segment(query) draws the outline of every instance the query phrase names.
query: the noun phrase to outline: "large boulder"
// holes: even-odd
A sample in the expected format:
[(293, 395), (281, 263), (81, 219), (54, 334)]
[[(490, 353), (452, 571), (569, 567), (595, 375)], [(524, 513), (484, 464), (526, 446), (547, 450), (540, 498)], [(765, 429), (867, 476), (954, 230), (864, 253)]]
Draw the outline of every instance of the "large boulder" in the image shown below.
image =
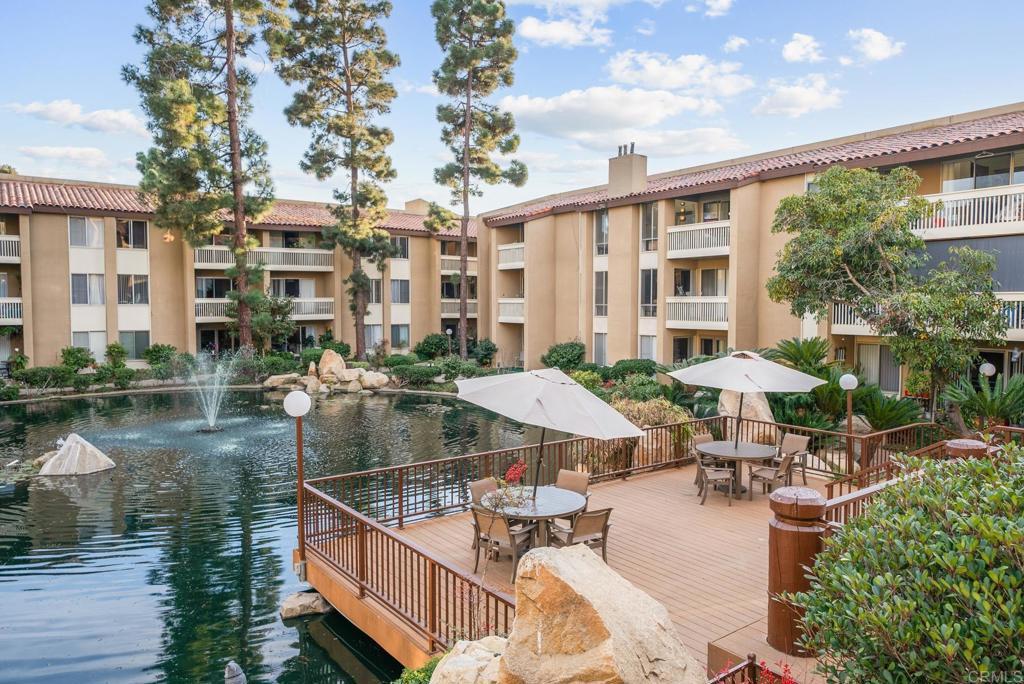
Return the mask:
[(361, 386), (365, 389), (379, 389), (387, 386), (389, 382), (389, 377), (385, 374), (373, 371), (368, 371), (359, 379)]
[(507, 640), (497, 636), (488, 636), (476, 641), (458, 641), (449, 653), (444, 656), (435, 669), (429, 684), (494, 684), (498, 681), (500, 657), (505, 649)]
[(343, 370), (347, 367), (344, 360), (337, 352), (332, 349), (325, 349), (322, 355), (318, 365), (321, 376), (332, 373), (337, 374), (338, 370)]
[(345, 385), (345, 391), (349, 393), (356, 393), (361, 392), (363, 388), (358, 380), (353, 380)]
[(310, 361), (309, 365), (307, 369), (307, 376), (318, 377), (317, 367), (315, 361)]
[(40, 470), (39, 475), (48, 476), (78, 475), (93, 473), (113, 468), (117, 465), (101, 451), (76, 433), (71, 433), (62, 444), (55, 455), (44, 463)]
[(300, 381), (307, 393), (311, 395), (317, 394), (320, 390), (321, 386), (320, 380), (314, 376), (304, 376)]
[[(778, 443), (778, 435), (774, 425), (774, 417), (764, 393), (743, 393), (742, 416), (743, 420), (762, 421), (768, 425), (758, 425), (756, 429), (741, 430), (741, 439), (758, 443), (774, 445)], [(726, 416), (736, 416), (739, 410), (740, 398), (740, 393), (730, 390), (722, 390), (719, 397), (718, 408), (719, 415)], [(734, 422), (729, 420), (724, 439), (734, 439)]]
[(540, 548), (529, 552), (520, 562), (516, 584), (516, 618), (500, 663), (498, 683), (503, 684), (572, 684), (582, 682), (618, 683), (657, 682), (676, 684), (707, 684), (703, 669), (680, 642), (666, 608), (609, 568), (598, 556), (582, 544), (561, 548)]
[(283, 601), (280, 610), (281, 619), (285, 620), (311, 614), (322, 614), (332, 611), (332, 605), (320, 594), (314, 591), (305, 591), (291, 594)]
[(290, 385), (295, 383), (300, 377), (298, 373), (287, 373), (289, 374), (271, 375), (263, 383), (264, 388), (275, 389), (285, 385)]
[(343, 383), (348, 383), (354, 381), (359, 381), (366, 371), (361, 368), (342, 368), (340, 369), (336, 369), (333, 374)]

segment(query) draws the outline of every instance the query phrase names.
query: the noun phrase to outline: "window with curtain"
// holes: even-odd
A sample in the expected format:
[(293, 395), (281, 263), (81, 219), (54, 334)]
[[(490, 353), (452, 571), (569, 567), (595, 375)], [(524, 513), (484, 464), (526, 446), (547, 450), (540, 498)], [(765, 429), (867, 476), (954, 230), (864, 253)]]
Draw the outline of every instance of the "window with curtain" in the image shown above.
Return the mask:
[(702, 204), (702, 221), (707, 222), (727, 220), (730, 216), (730, 201), (725, 199), (705, 201)]
[(315, 282), (313, 279), (283, 278), (275, 278), (271, 280), (271, 294), (275, 297), (288, 297), (306, 299), (310, 299), (315, 297)]
[(641, 251), (657, 251), (658, 245), (658, 202), (649, 202), (641, 205)]
[(407, 349), (410, 345), (410, 326), (407, 324), (391, 324), (391, 337), (390, 339), (392, 348), (397, 349)]
[(657, 314), (657, 269), (642, 269), (640, 272), (640, 317), (655, 317)]
[(368, 295), (368, 304), (382, 304), (382, 279), (370, 279), (370, 289)]
[(876, 384), (883, 392), (896, 393), (900, 391), (900, 369), (894, 358), (888, 345), (870, 344), (861, 344), (857, 346), (858, 363), (867, 384)]
[(365, 327), (365, 344), (367, 349), (371, 349), (377, 346), (383, 339), (383, 324), (367, 324)]
[(696, 202), (690, 200), (680, 199), (673, 200), (674, 225), (687, 225), (697, 223), (697, 210), (698, 206)]
[(942, 192), (954, 192), (1000, 186), (1011, 184), (1024, 183), (1024, 150), (1019, 150), (1008, 153), (992, 154), (982, 153), (976, 156), (944, 161), (941, 168)]
[(69, 220), (69, 245), (75, 247), (103, 248), (103, 219), (88, 217), (77, 217), (71, 216)]
[(143, 358), (143, 352), (150, 347), (150, 332), (148, 331), (119, 331), (119, 343), (127, 350), (127, 359), (137, 360)]
[(656, 346), (656, 336), (642, 335), (639, 338), (639, 358), (651, 360), (656, 360), (656, 354), (655, 350)]
[(595, 255), (608, 255), (609, 226), (607, 210), (602, 209), (594, 212), (594, 231)]
[(406, 304), (410, 303), (410, 281), (407, 279), (393, 279), (390, 281), (391, 287), (391, 303)]
[(396, 254), (391, 258), (396, 259), (409, 259), (409, 238), (406, 236), (392, 236), (390, 240), (392, 247), (396, 250)]
[(104, 278), (103, 274), (71, 274), (71, 290), (72, 304), (87, 305), (100, 305), (105, 303), (104, 282)]
[(595, 276), (594, 295), (594, 316), (608, 316), (608, 291), (607, 287), (608, 281), (608, 275), (607, 271), (598, 271), (593, 275)]
[(233, 289), (233, 281), (229, 278), (207, 277), (196, 277), (196, 298), (205, 299), (223, 299), (227, 297), (227, 293)]
[(148, 276), (144, 275), (128, 275), (118, 274), (118, 304), (149, 304)]
[(593, 362), (598, 365), (607, 365), (607, 333), (595, 333), (594, 336)]
[[(441, 240), (441, 254), (445, 256), (461, 256), (461, 242), (458, 240)], [(470, 241), (467, 246), (467, 255), (470, 257), (477, 257), (477, 246), (475, 242)]]
[(701, 287), (700, 295), (703, 297), (726, 296), (727, 269), (702, 269), (700, 273)]
[(128, 248), (135, 249), (148, 249), (148, 222), (143, 220), (117, 220), (116, 227), (117, 247), (124, 249)]
[(683, 296), (694, 296), (693, 281), (693, 273), (691, 269), (674, 269), (674, 296), (680, 297)]
[[(461, 290), (460, 285), (460, 278), (457, 276), (450, 276), (441, 281), (441, 299), (459, 299)], [(467, 276), (467, 299), (472, 300), (477, 298), (477, 276)]]
[(80, 348), (87, 349), (92, 352), (94, 358), (98, 360), (102, 360), (105, 354), (107, 343), (107, 336), (105, 331), (76, 331), (72, 333), (72, 345)]

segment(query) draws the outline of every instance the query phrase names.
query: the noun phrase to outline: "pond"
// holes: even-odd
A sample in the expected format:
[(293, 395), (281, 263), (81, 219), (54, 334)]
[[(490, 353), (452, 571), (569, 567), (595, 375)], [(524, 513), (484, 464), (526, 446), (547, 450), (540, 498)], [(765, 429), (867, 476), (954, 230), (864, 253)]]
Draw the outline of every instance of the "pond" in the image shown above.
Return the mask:
[[(33, 478), (0, 487), (0, 682), (223, 682), (223, 667), (232, 658), (242, 666), (250, 682), (387, 682), (401, 670), (395, 662), (339, 615), (282, 623), (277, 614), (282, 597), (302, 587), (289, 566), (296, 535), (294, 422), (259, 392), (235, 392), (226, 397), (218, 434), (197, 433), (202, 421), (191, 394), (172, 393), (49, 402), (0, 409), (0, 462), (33, 458), (53, 448), (57, 439), (75, 431), (104, 451), (119, 465), (113, 470), (77, 478)], [(312, 477), (514, 446), (538, 440), (534, 430), (458, 401), (427, 396), (341, 396), (319, 399), (305, 422), (306, 474)]]

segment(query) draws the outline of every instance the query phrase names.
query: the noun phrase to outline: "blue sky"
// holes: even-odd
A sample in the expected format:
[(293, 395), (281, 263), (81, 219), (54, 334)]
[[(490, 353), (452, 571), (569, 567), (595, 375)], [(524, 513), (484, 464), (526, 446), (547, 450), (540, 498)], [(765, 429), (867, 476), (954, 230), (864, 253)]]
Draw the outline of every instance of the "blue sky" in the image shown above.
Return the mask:
[[(508, 0), (520, 52), (514, 85), (491, 98), (515, 113), (523, 141), (517, 156), (529, 166), (530, 180), (524, 188), (488, 187), (472, 208), (481, 211), (606, 180), (606, 160), (621, 143), (636, 141), (637, 151), (647, 154), (652, 173), (943, 115), (1024, 100), (1024, 79), (1020, 79), (1019, 28), (1024, 20), (1024, 3), (993, 0), (983, 3), (901, 0), (851, 2), (740, 0)], [(145, 19), (143, 0), (39, 0), (4, 3), (5, 37), (0, 43), (0, 60), (6, 67), (0, 106), (0, 162), (13, 163), (22, 174), (127, 182), (135, 182), (134, 155), (148, 144), (135, 91), (120, 81), (120, 65), (141, 58), (132, 36), (133, 27)], [(397, 135), (392, 151), (399, 177), (387, 187), (391, 207), (418, 196), (447, 202), (447, 192), (432, 183), (432, 170), (447, 158), (438, 138), (430, 76), (441, 57), (434, 41), (428, 0), (394, 0), (394, 12), (386, 24), (391, 46), (403, 61), (392, 77), (400, 93), (386, 122)], [(288, 127), (281, 112), (291, 95), (269, 68), (264, 70), (256, 92), (253, 124), (268, 141), (278, 196), (329, 201), (334, 182), (321, 183), (301, 172), (297, 164), (308, 139), (304, 130)]]

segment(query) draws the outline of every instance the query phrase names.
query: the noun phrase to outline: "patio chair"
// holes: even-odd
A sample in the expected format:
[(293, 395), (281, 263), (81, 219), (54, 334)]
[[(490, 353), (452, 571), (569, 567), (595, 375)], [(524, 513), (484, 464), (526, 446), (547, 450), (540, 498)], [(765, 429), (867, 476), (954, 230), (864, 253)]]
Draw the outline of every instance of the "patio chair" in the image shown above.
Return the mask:
[[(715, 437), (710, 433), (696, 434), (691, 438), (689, 446), (689, 454), (699, 464), (701, 459), (701, 455), (696, 448), (697, 445), (707, 443), (713, 441)], [(699, 486), (701, 475), (699, 466), (695, 476), (694, 484)]]
[[(589, 475), (588, 473), (564, 469), (560, 469), (556, 478), (555, 487), (577, 493), (581, 495), (588, 501), (590, 496), (589, 490)], [(572, 517), (560, 519), (566, 521), (568, 525), (572, 524)], [(586, 511), (586, 502), (581, 512)]]
[(727, 487), (729, 506), (731, 505), (735, 490), (735, 471), (731, 468), (717, 467), (718, 461), (701, 455), (698, 459), (698, 474), (699, 478), (698, 489), (698, 494), (702, 496), (700, 504), (704, 506), (707, 496), (708, 490), (712, 487), (723, 485)]
[[(794, 467), (799, 467), (801, 472), (803, 485), (807, 484), (806, 470), (809, 451), (810, 436), (804, 436), (791, 433), (785, 433), (778, 448), (778, 453), (773, 462), (773, 466), (780, 466), (785, 455), (790, 455), (794, 456)], [(791, 470), (788, 484), (792, 484), (792, 470)]]
[(537, 524), (531, 524), (513, 529), (506, 518), (499, 514), (480, 507), (474, 507), (472, 510), (476, 535), (475, 545), (476, 549), (474, 569), (475, 574), (478, 568), (481, 547), (486, 548), (486, 553), (494, 555), (495, 559), (499, 559), (502, 552), (506, 551), (510, 553), (512, 561), (511, 583), (515, 580), (519, 559), (530, 547), (530, 540)]
[(786, 454), (782, 459), (780, 465), (775, 467), (748, 465), (749, 473), (749, 500), (752, 500), (755, 480), (762, 483), (762, 492), (765, 493), (771, 486), (789, 484), (792, 468), (795, 458), (793, 454)]
[(558, 525), (555, 521), (549, 522), (549, 544), (553, 547), (562, 547), (577, 544), (583, 544), (592, 549), (600, 548), (603, 560), (607, 563), (607, 545), (608, 533), (610, 528), (609, 519), (612, 509), (609, 508), (586, 512), (577, 515), (570, 528)]
[[(473, 506), (481, 506), (484, 495), (497, 490), (497, 484), (494, 478), (489, 477), (470, 482), (469, 487)], [(476, 525), (476, 518), (474, 517), (472, 521), (474, 532), (473, 540), (471, 548), (476, 548), (479, 535), (479, 530)]]

